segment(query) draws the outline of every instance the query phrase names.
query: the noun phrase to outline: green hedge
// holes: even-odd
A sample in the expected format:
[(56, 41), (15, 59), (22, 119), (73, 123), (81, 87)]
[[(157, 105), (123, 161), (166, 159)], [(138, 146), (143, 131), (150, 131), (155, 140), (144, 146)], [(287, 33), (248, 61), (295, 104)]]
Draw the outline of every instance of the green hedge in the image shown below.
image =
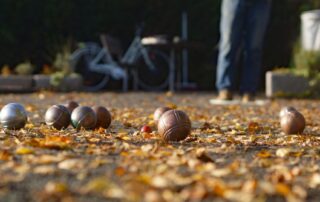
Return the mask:
[[(217, 51), (215, 47), (218, 42), (218, 32), (220, 12), (220, 0), (214, 0), (125, 0), (8, 0), (0, 0), (0, 65), (8, 64), (13, 66), (28, 59), (39, 67), (46, 63), (51, 63), (55, 54), (68, 38), (78, 41), (98, 40), (98, 34), (103, 32), (110, 33), (117, 36), (124, 41), (124, 44), (128, 44), (134, 35), (135, 23), (144, 20), (146, 25), (145, 33), (165, 33), (171, 35), (176, 35), (180, 33), (180, 20), (181, 10), (187, 9), (189, 13), (190, 40), (199, 41), (205, 45), (203, 49), (191, 52), (191, 79), (195, 81), (203, 88), (212, 88), (214, 80), (214, 60)], [(290, 64), (293, 45), (299, 35), (300, 21), (300, 11), (314, 8), (319, 0), (274, 0), (271, 20), (266, 39), (264, 63), (265, 70), (277, 66), (286, 66)]]

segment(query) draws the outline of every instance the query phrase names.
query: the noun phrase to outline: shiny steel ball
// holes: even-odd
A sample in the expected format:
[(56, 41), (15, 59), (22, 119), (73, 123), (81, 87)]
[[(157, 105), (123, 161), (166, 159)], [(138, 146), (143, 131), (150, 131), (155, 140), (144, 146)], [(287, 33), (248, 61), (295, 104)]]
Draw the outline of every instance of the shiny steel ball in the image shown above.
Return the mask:
[(160, 117), (158, 124), (158, 131), (159, 135), (163, 138), (164, 141), (177, 141), (185, 139), (190, 133), (191, 131), (191, 122), (189, 118), (183, 111), (175, 110), (170, 110), (166, 112)]
[(69, 111), (65, 106), (61, 105), (52, 105), (46, 112), (45, 117), (45, 121), (48, 126), (51, 126), (58, 130), (64, 129), (68, 127), (70, 123), (70, 115)]
[(63, 105), (68, 109), (68, 110), (70, 114), (71, 114), (73, 110), (79, 106), (80, 105), (76, 102), (71, 100), (72, 101), (69, 101)]
[(80, 106), (76, 108), (75, 108), (72, 113), (71, 116), (71, 122), (74, 128), (78, 129), (82, 128), (87, 129), (94, 129), (96, 125), (97, 119), (96, 113), (92, 110), (92, 108), (85, 106)]
[(95, 113), (96, 113), (97, 119), (96, 125), (95, 128), (99, 128), (101, 127), (106, 129), (110, 126), (111, 122), (111, 115), (110, 113), (105, 107), (101, 106), (95, 106), (92, 108)]
[(280, 112), (279, 115), (280, 119), (282, 117), (287, 113), (291, 111), (298, 111), (293, 107), (289, 106), (287, 107), (283, 107)]
[(299, 134), (303, 133), (304, 129), (306, 124), (304, 116), (299, 112), (297, 111), (290, 111), (281, 117), (280, 124), (282, 129), (285, 134)]
[(0, 122), (4, 128), (13, 129), (19, 129), (24, 127), (27, 121), (27, 114), (24, 108), (21, 104), (15, 103), (9, 103), (2, 108), (0, 115)]
[(154, 123), (157, 125), (160, 118), (163, 114), (164, 113), (167, 111), (172, 110), (171, 108), (167, 107), (158, 107), (154, 112), (154, 116), (153, 114), (154, 119)]

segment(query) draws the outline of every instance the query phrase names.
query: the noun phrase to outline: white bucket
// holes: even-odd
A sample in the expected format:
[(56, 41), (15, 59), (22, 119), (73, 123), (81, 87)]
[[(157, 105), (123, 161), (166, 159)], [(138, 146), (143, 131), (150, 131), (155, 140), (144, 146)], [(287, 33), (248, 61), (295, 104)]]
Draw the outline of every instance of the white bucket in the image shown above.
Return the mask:
[(303, 12), (301, 15), (301, 19), (302, 23), (301, 25), (302, 39), (301, 37), (303, 50), (314, 51), (320, 50), (320, 9), (318, 10), (314, 10)]

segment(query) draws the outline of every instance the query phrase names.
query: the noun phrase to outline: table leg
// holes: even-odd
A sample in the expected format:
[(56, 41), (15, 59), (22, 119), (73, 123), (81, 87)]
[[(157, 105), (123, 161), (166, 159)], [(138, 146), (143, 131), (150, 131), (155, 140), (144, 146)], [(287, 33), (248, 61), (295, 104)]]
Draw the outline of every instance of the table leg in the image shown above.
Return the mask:
[(170, 59), (169, 63), (170, 67), (169, 82), (169, 90), (173, 92), (176, 89), (174, 88), (175, 82), (174, 84), (175, 80), (174, 82), (175, 76), (175, 52), (173, 48), (170, 52), (170, 57), (169, 61)]

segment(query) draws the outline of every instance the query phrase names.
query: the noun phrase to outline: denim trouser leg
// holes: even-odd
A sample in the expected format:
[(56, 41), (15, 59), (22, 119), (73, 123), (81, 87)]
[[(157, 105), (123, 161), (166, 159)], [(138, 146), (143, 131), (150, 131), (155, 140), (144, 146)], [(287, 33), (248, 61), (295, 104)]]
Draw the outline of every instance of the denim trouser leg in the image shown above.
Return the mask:
[(271, 0), (256, 0), (250, 2), (248, 6), (248, 11), (246, 17), (245, 29), (246, 31), (244, 41), (244, 63), (240, 89), (241, 92), (255, 93), (259, 85), (261, 69), (263, 40), (268, 22), (271, 4)]
[(244, 41), (244, 68), (242, 74), (240, 90), (243, 92), (249, 92), (254, 93), (256, 90), (258, 85), (261, 68), (261, 60), (263, 39), (269, 16), (271, 0), (223, 0), (221, 9), (220, 34), (220, 46), (218, 60), (216, 86), (218, 90), (225, 89), (232, 89), (236, 70), (236, 62), (237, 52), (243, 39)]
[(245, 7), (245, 0), (223, 0), (221, 9), (220, 32), (219, 52), (217, 69), (216, 86), (218, 90), (227, 89), (232, 90), (235, 71), (234, 67), (238, 49), (242, 39)]

